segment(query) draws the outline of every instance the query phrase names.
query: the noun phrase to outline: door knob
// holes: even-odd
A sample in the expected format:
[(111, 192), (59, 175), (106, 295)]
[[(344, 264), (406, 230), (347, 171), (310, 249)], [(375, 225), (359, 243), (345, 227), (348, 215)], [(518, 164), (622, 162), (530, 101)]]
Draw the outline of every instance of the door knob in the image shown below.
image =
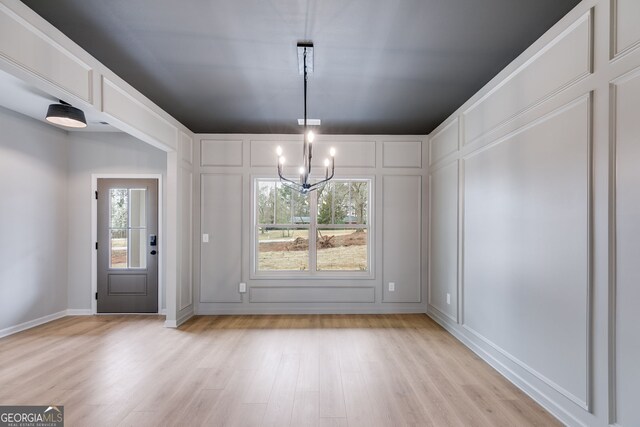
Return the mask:
[(155, 250), (153, 250), (149, 253), (152, 255), (156, 255), (157, 253), (157, 251)]

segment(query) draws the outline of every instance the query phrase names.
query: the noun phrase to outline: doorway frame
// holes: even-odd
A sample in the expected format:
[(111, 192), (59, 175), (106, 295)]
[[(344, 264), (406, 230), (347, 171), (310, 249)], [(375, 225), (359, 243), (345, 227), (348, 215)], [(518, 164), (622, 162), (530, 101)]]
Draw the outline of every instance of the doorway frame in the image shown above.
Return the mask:
[[(163, 174), (147, 174), (125, 173), (112, 174), (108, 173), (91, 173), (91, 240), (91, 292), (90, 296), (91, 302), (91, 314), (96, 315), (109, 315), (109, 313), (97, 313), (97, 300), (94, 298), (97, 291), (97, 251), (95, 247), (98, 232), (97, 228), (97, 200), (94, 195), (97, 190), (97, 183), (98, 179), (156, 179), (158, 182), (158, 235), (161, 243), (158, 260), (158, 313), (132, 313), (130, 314), (149, 315), (165, 315), (166, 309), (162, 309), (162, 297), (166, 292), (164, 281), (164, 268), (165, 264), (164, 251), (164, 241), (165, 229), (163, 219), (163, 206), (164, 202), (163, 185)], [(128, 313), (116, 313), (120, 315)]]

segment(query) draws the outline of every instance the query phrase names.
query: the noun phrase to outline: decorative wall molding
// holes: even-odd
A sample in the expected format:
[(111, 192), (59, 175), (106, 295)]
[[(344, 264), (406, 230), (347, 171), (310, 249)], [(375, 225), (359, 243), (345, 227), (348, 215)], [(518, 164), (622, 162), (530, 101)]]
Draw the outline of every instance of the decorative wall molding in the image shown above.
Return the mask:
[(383, 167), (388, 168), (422, 168), (422, 141), (382, 141), (383, 153)]
[(472, 333), (470, 337), (466, 332), (467, 329), (458, 327), (455, 323), (451, 323), (450, 319), (445, 316), (441, 316), (438, 311), (428, 312), (428, 315), (467, 347), (495, 369), (554, 416), (567, 425), (585, 427), (588, 425), (576, 417), (572, 413), (568, 411), (554, 398), (537, 387), (517, 373), (510, 367), (498, 358), (496, 354), (492, 354), (495, 348), (489, 345), (489, 349), (485, 349), (483, 346), (484, 341), (476, 342)]
[[(640, 4), (635, 0), (610, 0), (610, 6), (610, 58), (611, 60), (618, 59), (634, 51), (640, 47), (640, 28), (638, 25), (638, 19), (640, 16)], [(620, 9), (624, 9), (624, 13), (620, 13)], [(630, 33), (629, 35), (624, 33)]]
[(193, 271), (192, 267), (193, 263), (193, 182), (193, 174), (191, 170), (181, 168), (182, 175), (181, 179), (182, 185), (181, 197), (182, 201), (181, 205), (182, 213), (182, 217), (180, 222), (182, 226), (181, 237), (180, 264), (180, 290), (178, 294), (178, 307), (180, 311), (188, 307), (193, 305)]
[(102, 112), (125, 124), (130, 126), (137, 131), (151, 138), (150, 143), (154, 141), (159, 148), (167, 150), (178, 150), (178, 129), (147, 106), (108, 78), (104, 76), (102, 78)]
[(640, 416), (629, 421), (630, 414), (637, 413), (637, 408), (633, 405), (637, 398), (630, 389), (629, 383), (637, 384), (638, 373), (636, 359), (628, 354), (632, 348), (636, 348), (638, 341), (636, 331), (637, 322), (632, 318), (632, 313), (637, 313), (635, 302), (639, 293), (634, 291), (637, 287), (637, 244), (638, 228), (634, 228), (637, 221), (636, 214), (640, 200), (637, 196), (637, 161), (640, 151), (636, 147), (638, 131), (637, 117), (640, 104), (637, 97), (640, 92), (640, 64), (637, 67), (617, 77), (610, 82), (610, 117), (609, 150), (611, 158), (610, 165), (610, 211), (609, 262), (610, 272), (609, 277), (608, 360), (609, 423), (617, 425), (628, 425), (638, 423)]
[(201, 154), (200, 157), (200, 165), (203, 167), (239, 167), (243, 165), (243, 141), (234, 139), (226, 140), (219, 140), (203, 139), (200, 143)]
[(93, 104), (93, 71), (91, 66), (87, 64), (6, 6), (0, 3), (0, 57), (52, 84), (73, 96), (90, 104)]
[[(422, 188), (422, 175), (383, 175), (382, 180), (382, 250), (383, 254), (382, 273), (382, 303), (417, 303), (422, 301), (422, 286), (414, 286), (415, 295), (403, 291), (407, 278), (416, 271), (421, 272), (417, 277), (418, 283), (422, 283), (422, 237), (423, 233)], [(399, 190), (390, 190), (393, 180), (397, 186), (400, 179), (406, 182), (400, 187), (406, 191), (405, 200), (400, 199), (403, 192)], [(406, 255), (409, 242), (417, 246), (408, 252), (417, 258), (417, 265), (412, 265), (416, 259), (411, 260)], [(409, 217), (409, 206), (415, 201), (417, 207), (416, 218)], [(389, 255), (395, 253), (400, 253), (403, 248), (405, 251), (405, 256), (401, 260), (397, 257), (393, 258), (393, 263), (385, 260), (392, 259)], [(396, 282), (396, 291), (389, 292), (387, 282)], [(394, 218), (404, 217), (404, 222), (398, 223)], [(411, 185), (416, 186), (417, 191), (409, 190)], [(413, 226), (413, 233), (406, 231)], [(400, 209), (404, 214), (399, 216)], [(416, 241), (411, 241), (417, 237)]]
[(459, 131), (459, 121), (458, 117), (453, 118), (446, 126), (441, 129), (434, 135), (429, 138), (429, 153), (430, 165), (434, 165), (446, 157), (458, 151)]
[[(464, 134), (463, 145), (467, 145), (499, 126), (513, 119), (539, 104), (568, 88), (592, 73), (593, 67), (593, 9), (588, 11), (564, 31), (463, 112), (464, 122)], [(514, 98), (508, 95), (513, 91), (519, 92), (519, 96)], [(565, 67), (558, 67), (557, 63), (562, 63)], [(522, 93), (525, 89), (530, 91)]]
[[(249, 302), (254, 303), (375, 303), (375, 288), (371, 286), (261, 286), (252, 286), (249, 290)], [(330, 292), (326, 291), (330, 288)]]
[[(592, 214), (593, 208), (591, 183), (593, 174), (591, 157), (592, 145), (592, 136), (591, 132), (592, 122), (592, 96), (590, 92), (552, 111), (499, 139), (463, 156), (461, 168), (465, 171), (467, 162), (474, 157), (494, 149), (504, 143), (513, 141), (516, 137), (525, 134), (531, 130), (579, 107), (586, 111), (585, 124), (587, 141), (585, 141), (588, 154), (586, 158), (588, 172), (585, 178), (587, 199), (585, 205), (587, 229), (585, 229), (587, 246), (585, 250), (586, 275), (586, 298), (583, 302), (586, 314), (585, 326), (586, 345), (584, 349), (585, 367), (584, 377), (586, 381), (585, 400), (579, 397), (560, 386), (551, 379), (530, 366), (495, 343), (467, 324), (465, 319), (467, 315), (464, 302), (466, 298), (465, 287), (465, 280), (462, 281), (461, 298), (464, 304), (461, 316), (462, 327), (494, 348), (508, 358), (586, 411), (590, 411), (591, 382), (591, 342), (593, 338), (591, 304), (593, 288), (592, 283), (593, 238), (592, 223)], [(465, 259), (461, 259), (463, 274), (466, 270), (465, 265)], [(467, 242), (462, 240), (463, 245)], [(463, 225), (463, 230), (467, 227)]]

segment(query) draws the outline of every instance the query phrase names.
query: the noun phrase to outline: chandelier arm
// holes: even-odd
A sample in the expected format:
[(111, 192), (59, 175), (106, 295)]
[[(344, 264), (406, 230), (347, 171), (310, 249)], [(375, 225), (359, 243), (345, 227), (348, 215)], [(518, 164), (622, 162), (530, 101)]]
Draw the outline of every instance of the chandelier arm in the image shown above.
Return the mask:
[(297, 183), (289, 179), (288, 179), (281, 174), (279, 170), (278, 173), (280, 180), (285, 182), (288, 183), (289, 183), (301, 188), (300, 184)]
[(315, 183), (310, 186), (309, 190), (314, 190), (325, 183), (329, 181), (334, 177), (334, 173), (332, 172), (331, 176), (330, 176), (327, 178), (322, 180)]
[[(301, 188), (302, 188), (299, 184), (295, 183), (292, 182), (288, 180), (285, 181), (287, 182), (282, 182), (282, 185), (292, 190), (294, 190), (300, 192)], [(291, 185), (290, 183), (291, 182)]]

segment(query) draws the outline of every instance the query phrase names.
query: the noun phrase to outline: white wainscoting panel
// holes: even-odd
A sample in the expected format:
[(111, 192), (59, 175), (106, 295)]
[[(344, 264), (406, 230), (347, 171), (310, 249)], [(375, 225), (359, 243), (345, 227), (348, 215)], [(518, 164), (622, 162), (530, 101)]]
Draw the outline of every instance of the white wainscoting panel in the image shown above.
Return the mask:
[(464, 251), (463, 318), (466, 329), (488, 343), (560, 393), (585, 409), (588, 405), (589, 360), (590, 234), (590, 97), (585, 96), (547, 115), (506, 137), (469, 155), (464, 161)]
[(383, 141), (383, 167), (388, 168), (422, 168), (422, 141)]
[(50, 38), (13, 12), (7, 6), (0, 4), (0, 56), (50, 82), (67, 92), (89, 103), (93, 102), (92, 89), (92, 68), (86, 64)]
[[(430, 231), (429, 270), (430, 274), (429, 285), (429, 304), (454, 321), (457, 321), (458, 291), (458, 197), (458, 160), (453, 162), (434, 171), (430, 175)], [(447, 294), (451, 295), (447, 303)]]
[(314, 143), (312, 165), (317, 166), (322, 166), (325, 159), (330, 158), (329, 152), (331, 147), (336, 148), (336, 168), (347, 168), (351, 167), (360, 168), (374, 168), (376, 165), (376, 146), (375, 141), (331, 141), (319, 140)]
[(429, 138), (430, 150), (430, 164), (434, 164), (448, 155), (457, 151), (459, 143), (459, 120), (456, 118), (435, 134)]
[(243, 160), (243, 143), (242, 139), (232, 140), (211, 140), (203, 139), (201, 142), (201, 166), (242, 166)]
[(283, 155), (286, 160), (286, 165), (300, 166), (302, 157), (302, 137), (297, 140), (251, 140), (250, 145), (251, 167), (276, 167), (277, 163), (277, 157), (276, 150), (279, 145), (283, 150)]
[(535, 104), (545, 99), (591, 72), (592, 54), (591, 32), (592, 26), (591, 10), (498, 85), (481, 98), (464, 112), (464, 139), (467, 144)]
[(193, 163), (193, 142), (192, 138), (188, 136), (188, 135), (181, 131), (180, 134), (180, 143), (181, 147), (180, 148), (181, 156), (182, 160), (190, 165), (194, 164)]
[(181, 228), (180, 239), (181, 245), (179, 254), (181, 263), (180, 274), (179, 310), (181, 310), (193, 304), (193, 271), (192, 267), (193, 263), (193, 247), (192, 243), (193, 229), (193, 217), (192, 213), (193, 199), (193, 175), (191, 171), (181, 167), (181, 183), (182, 187), (181, 194), (181, 198), (182, 206), (178, 207), (182, 210), (181, 215)]
[(375, 287), (337, 286), (270, 286), (268, 287), (250, 287), (250, 303), (375, 303)]
[(241, 174), (201, 174), (201, 233), (209, 235), (209, 243), (201, 242), (200, 275), (201, 279), (200, 302), (241, 302), (241, 295), (238, 291), (238, 286), (242, 278), (242, 246), (243, 178)]
[[(383, 225), (382, 229), (383, 237), (383, 302), (421, 302), (421, 268), (422, 204), (421, 200), (422, 192), (422, 176), (398, 176), (384, 175), (383, 180)], [(395, 282), (395, 291), (389, 291), (389, 282)]]
[(614, 320), (615, 330), (610, 331), (615, 335), (615, 378), (616, 416), (618, 424), (624, 426), (640, 426), (640, 331), (640, 143), (640, 70), (617, 81), (614, 86), (614, 100), (615, 112), (613, 121), (617, 154), (616, 217), (616, 241), (617, 273), (615, 291), (615, 315)]
[(102, 111), (120, 121), (134, 128), (157, 141), (173, 149), (177, 149), (178, 129), (130, 94), (115, 83), (103, 76), (102, 81)]
[(640, 45), (640, 1), (636, 0), (611, 0), (611, 44), (612, 48), (611, 57), (613, 58), (621, 54), (636, 48)]
[[(375, 167), (376, 161), (375, 141), (329, 141), (317, 136), (313, 144), (313, 154), (312, 165), (317, 167), (323, 165), (325, 158), (329, 158), (330, 147), (336, 148), (336, 168), (354, 167), (371, 168)], [(286, 159), (286, 164), (296, 169), (302, 163), (302, 135), (300, 138), (281, 140), (251, 140), (251, 167), (275, 167), (277, 163), (276, 147), (280, 146), (283, 150), (283, 155)]]

